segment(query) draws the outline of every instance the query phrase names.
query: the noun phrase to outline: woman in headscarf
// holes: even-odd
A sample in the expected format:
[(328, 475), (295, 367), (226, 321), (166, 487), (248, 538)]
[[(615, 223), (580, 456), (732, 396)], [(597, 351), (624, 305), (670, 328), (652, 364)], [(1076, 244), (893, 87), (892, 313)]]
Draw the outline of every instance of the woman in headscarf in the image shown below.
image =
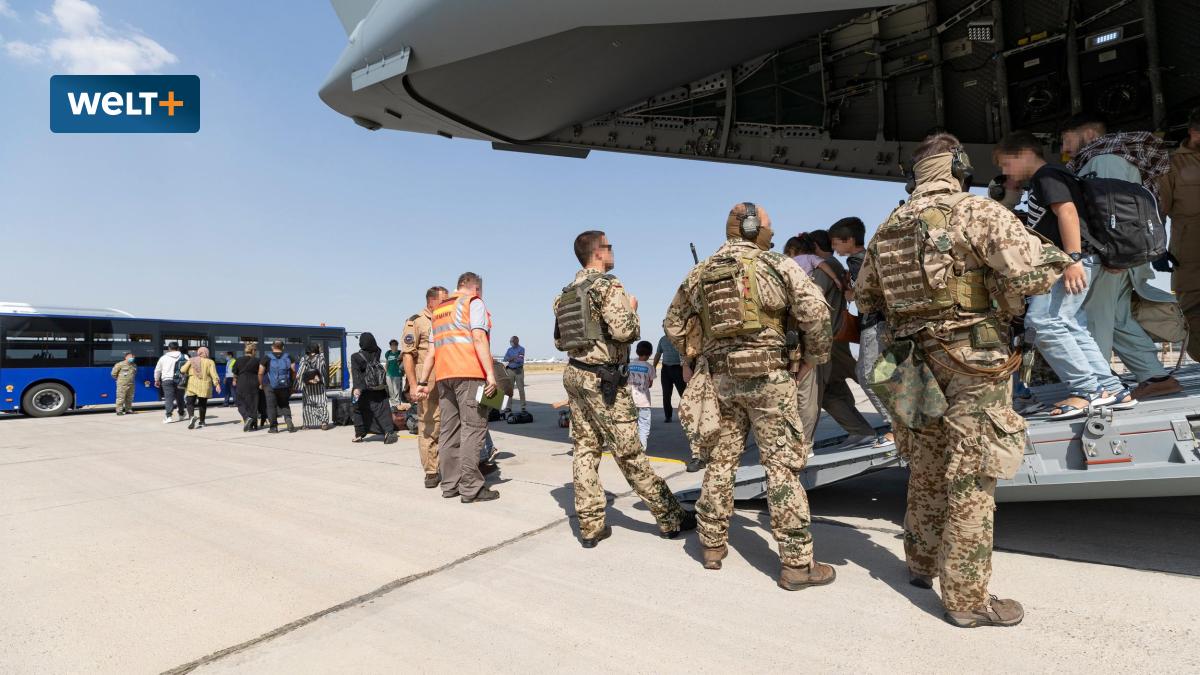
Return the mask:
[(331, 429), (329, 412), (325, 393), (327, 372), (326, 360), (319, 345), (315, 343), (309, 346), (308, 350), (299, 367), (300, 379), (303, 395), (303, 427), (319, 427), (323, 430)]
[[(188, 376), (186, 389), (186, 405), (190, 419), (189, 429), (201, 428), (205, 427), (205, 419), (208, 400), (215, 388), (216, 393), (221, 394), (221, 389), (215, 363), (210, 357), (210, 353), (207, 347), (200, 347), (195, 357), (191, 359), (182, 367), (181, 372)], [(196, 413), (198, 407), (198, 419)]]
[(354, 442), (362, 442), (371, 431), (385, 435), (384, 442), (389, 444), (398, 441), (392, 419), (387, 388), (386, 371), (381, 362), (381, 351), (373, 335), (365, 331), (359, 338), (360, 350), (351, 357), (351, 369), (354, 403), (353, 419), (355, 428)]
[(258, 407), (261, 394), (258, 378), (258, 369), (261, 361), (257, 356), (257, 343), (247, 342), (244, 351), (245, 356), (236, 360), (234, 372), (236, 379), (236, 386), (238, 410), (243, 422), (243, 431), (247, 432), (258, 428)]

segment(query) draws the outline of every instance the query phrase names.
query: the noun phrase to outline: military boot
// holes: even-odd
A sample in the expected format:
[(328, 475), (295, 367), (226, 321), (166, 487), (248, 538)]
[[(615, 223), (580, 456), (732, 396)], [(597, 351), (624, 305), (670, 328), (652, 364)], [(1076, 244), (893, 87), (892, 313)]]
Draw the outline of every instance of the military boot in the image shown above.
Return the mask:
[(690, 531), (696, 529), (697, 525), (696, 517), (694, 513), (686, 510), (684, 510), (679, 528), (676, 530), (658, 533), (660, 537), (666, 539), (673, 539), (682, 532)]
[(910, 571), (910, 585), (923, 589), (929, 590), (933, 588), (934, 577), (930, 575), (925, 575)]
[(826, 585), (832, 583), (836, 577), (836, 571), (831, 565), (814, 562), (804, 567), (783, 565), (781, 569), (778, 585), (785, 590), (794, 591), (801, 590), (808, 587)]
[(1023, 620), (1024, 614), (1022, 605), (1017, 601), (1009, 599), (999, 599), (996, 595), (991, 595), (987, 605), (979, 609), (964, 611), (953, 611), (947, 610), (944, 615), (945, 620), (952, 625), (963, 628), (971, 628), (985, 626), (1009, 627), (1017, 625)]
[(612, 528), (606, 525), (597, 535), (591, 538), (581, 538), (580, 540), (582, 547), (588, 549), (593, 548), (601, 541), (608, 538), (612, 535)]
[(726, 544), (718, 547), (712, 547), (704, 546), (702, 550), (702, 555), (703, 565), (705, 569), (714, 570), (720, 570), (722, 567), (722, 561), (728, 556), (728, 548)]

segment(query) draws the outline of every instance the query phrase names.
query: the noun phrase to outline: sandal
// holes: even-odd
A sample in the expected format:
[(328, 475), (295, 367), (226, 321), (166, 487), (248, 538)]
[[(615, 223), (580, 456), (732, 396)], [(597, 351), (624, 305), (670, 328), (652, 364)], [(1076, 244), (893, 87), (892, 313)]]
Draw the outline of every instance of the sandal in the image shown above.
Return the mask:
[(1094, 394), (1089, 396), (1072, 396), (1066, 400), (1077, 400), (1084, 401), (1085, 405), (1082, 407), (1064, 402), (1060, 402), (1052, 406), (1049, 415), (1049, 419), (1065, 420), (1078, 418), (1087, 415), (1095, 396)]
[(1132, 391), (1126, 387), (1118, 392), (1113, 396), (1114, 401), (1109, 407), (1113, 410), (1129, 410), (1135, 408), (1138, 402), (1133, 396)]

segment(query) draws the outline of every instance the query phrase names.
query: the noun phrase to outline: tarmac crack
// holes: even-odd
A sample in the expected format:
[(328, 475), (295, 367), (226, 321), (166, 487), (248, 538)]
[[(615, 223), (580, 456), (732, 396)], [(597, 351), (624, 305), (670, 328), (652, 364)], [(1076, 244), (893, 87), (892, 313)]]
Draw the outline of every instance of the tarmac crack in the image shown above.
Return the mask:
[[(542, 526), (529, 530), (508, 539), (480, 549), (437, 567), (391, 581), (373, 590), (308, 615), (241, 643), (217, 651), (166, 671), (162, 675), (183, 675), (227, 657), (261, 645), (313, 623), (325, 617), (372, 601), (415, 582), (455, 568), (476, 559), (548, 531), (572, 520), (576, 516), (568, 514)], [(612, 493), (615, 500), (635, 495), (635, 490), (631, 489), (621, 493)], [(679, 471), (664, 477), (664, 480), (680, 475), (684, 471)]]
[(263, 644), (313, 623), (325, 617), (369, 602), (418, 581), (455, 568), (473, 560), (550, 530), (570, 520), (564, 517), (455, 559), (440, 566), (391, 581), (373, 590), (293, 621), (247, 641), (228, 647), (166, 671), (162, 675), (181, 675), (224, 658)]

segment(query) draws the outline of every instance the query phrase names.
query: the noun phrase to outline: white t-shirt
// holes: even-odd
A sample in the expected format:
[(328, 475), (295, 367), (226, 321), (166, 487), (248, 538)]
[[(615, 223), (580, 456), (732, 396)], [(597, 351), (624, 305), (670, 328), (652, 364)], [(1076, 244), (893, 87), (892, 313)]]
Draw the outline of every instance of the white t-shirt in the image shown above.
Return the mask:
[(635, 406), (639, 408), (651, 408), (650, 390), (653, 384), (655, 371), (651, 362), (638, 360), (630, 363), (628, 367), (629, 374), (628, 383)]

